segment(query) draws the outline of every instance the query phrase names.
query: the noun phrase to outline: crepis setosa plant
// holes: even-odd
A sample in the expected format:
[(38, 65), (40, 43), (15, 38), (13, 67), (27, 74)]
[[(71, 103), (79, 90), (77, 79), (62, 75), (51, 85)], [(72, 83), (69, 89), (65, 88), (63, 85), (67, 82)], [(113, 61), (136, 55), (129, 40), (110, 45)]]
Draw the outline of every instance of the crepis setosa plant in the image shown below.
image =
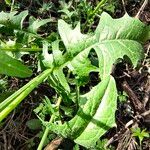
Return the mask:
[[(67, 121), (63, 124), (58, 124), (42, 121), (45, 126), (50, 130), (62, 136), (74, 140), (76, 143), (88, 148), (94, 146), (100, 137), (109, 129), (115, 126), (115, 112), (117, 108), (117, 93), (116, 84), (114, 78), (111, 74), (111, 71), (113, 66), (119, 58), (123, 59), (126, 55), (130, 60), (135, 68), (139, 60), (143, 59), (143, 51), (142, 44), (149, 39), (149, 27), (147, 26), (137, 19), (130, 17), (126, 13), (122, 18), (114, 19), (106, 13), (102, 13), (100, 21), (94, 33), (86, 34), (82, 34), (80, 30), (80, 22), (73, 30), (65, 21), (61, 20), (58, 21), (58, 30), (65, 47), (65, 51), (59, 50), (59, 40), (51, 43), (45, 38), (40, 37), (37, 33), (38, 28), (51, 20), (36, 20), (32, 18), (30, 20), (29, 27), (24, 30), (22, 23), (28, 13), (25, 11), (17, 15), (16, 12), (7, 13), (1, 12), (0, 24), (0, 28), (4, 30), (10, 29), (10, 23), (12, 32), (16, 37), (16, 45), (19, 40), (19, 47), (11, 47), (1, 46), (0, 51), (0, 73), (12, 76), (21, 77), (23, 78), (31, 76), (32, 71), (17, 60), (6, 53), (9, 50), (24, 50), (24, 42), (30, 43), (32, 38), (43, 40), (43, 47), (42, 54), (44, 59), (40, 60), (44, 65), (45, 69), (43, 72), (2, 102), (0, 104), (0, 122), (36, 87), (45, 80), (48, 79), (49, 84), (53, 87), (64, 102), (69, 104), (72, 101), (79, 106), (77, 113), (70, 121)], [(80, 93), (80, 89), (74, 99), (71, 99), (71, 88), (68, 82), (68, 80), (63, 71), (66, 66), (75, 77), (76, 83), (79, 89), (88, 82), (89, 74), (92, 72), (98, 72), (101, 81), (88, 92), (84, 94)], [(89, 58), (91, 51), (95, 53), (98, 63), (94, 64)], [(48, 54), (48, 45), (52, 45), (52, 52)], [(39, 48), (32, 50), (32, 47), (26, 50), (37, 52)]]

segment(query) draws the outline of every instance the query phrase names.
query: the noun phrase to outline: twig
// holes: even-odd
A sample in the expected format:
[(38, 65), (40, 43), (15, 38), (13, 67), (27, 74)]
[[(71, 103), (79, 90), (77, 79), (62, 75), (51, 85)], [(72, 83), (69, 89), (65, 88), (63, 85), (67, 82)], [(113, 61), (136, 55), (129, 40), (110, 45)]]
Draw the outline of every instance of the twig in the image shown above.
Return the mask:
[(142, 63), (143, 67), (145, 64), (145, 63), (150, 51), (150, 44), (149, 44), (145, 54), (144, 59)]
[(7, 139), (5, 131), (3, 133), (4, 147), (4, 150), (7, 150)]
[(127, 12), (126, 9), (126, 5), (124, 0), (122, 0), (122, 3), (125, 14)]
[(144, 106), (141, 102), (137, 97), (130, 87), (126, 81), (124, 81), (122, 85), (122, 86), (124, 90), (128, 95), (129, 96), (131, 101), (134, 106), (135, 110), (138, 112), (144, 112), (145, 110)]
[(119, 140), (118, 139), (118, 135), (119, 137), (120, 132), (114, 135), (114, 136), (110, 138), (104, 146), (105, 149), (111, 144), (115, 141)]
[(10, 11), (12, 12), (14, 8), (14, 6), (15, 0), (12, 0), (11, 6), (11, 10)]
[(136, 115), (134, 119), (131, 120), (127, 123), (126, 123), (125, 127), (126, 129), (134, 123), (135, 123), (135, 121), (142, 118), (143, 117), (145, 117), (149, 115), (150, 114), (150, 110), (146, 111), (143, 113), (139, 115)]
[(146, 111), (145, 112), (140, 115), (144, 117), (145, 117), (149, 115), (150, 114), (150, 110)]
[(150, 88), (150, 75), (148, 75), (148, 77), (145, 91), (144, 98), (143, 97), (144, 104), (144, 106), (145, 108), (149, 100)]
[(141, 115), (137, 115), (134, 117), (135, 118), (126, 123), (125, 128), (125, 129), (129, 129), (127, 128), (136, 122), (139, 122), (137, 121), (143, 117)]
[(149, 0), (145, 0), (142, 5), (135, 17), (135, 18), (139, 18), (140, 16), (140, 15), (143, 11), (147, 5)]

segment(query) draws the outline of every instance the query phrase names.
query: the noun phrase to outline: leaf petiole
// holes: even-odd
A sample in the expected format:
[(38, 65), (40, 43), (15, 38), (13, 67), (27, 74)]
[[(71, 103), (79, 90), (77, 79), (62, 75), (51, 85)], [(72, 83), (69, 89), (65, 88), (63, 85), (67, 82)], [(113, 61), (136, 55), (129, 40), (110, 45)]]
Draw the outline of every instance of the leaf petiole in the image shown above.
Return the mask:
[(33, 79), (28, 83), (24, 86), (9, 97), (4, 101), (1, 103), (0, 104), (0, 111), (1, 109), (0, 116), (0, 122), (16, 107), (27, 95), (28, 97), (28, 94), (42, 82), (52, 71), (52, 69), (48, 69), (46, 70), (39, 75)]

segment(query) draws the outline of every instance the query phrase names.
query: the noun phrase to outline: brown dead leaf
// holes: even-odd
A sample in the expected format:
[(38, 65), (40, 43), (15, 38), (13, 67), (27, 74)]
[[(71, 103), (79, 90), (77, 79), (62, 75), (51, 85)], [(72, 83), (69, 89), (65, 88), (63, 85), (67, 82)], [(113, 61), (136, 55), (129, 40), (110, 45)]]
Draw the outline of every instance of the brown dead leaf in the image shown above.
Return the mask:
[(63, 139), (64, 138), (58, 137), (53, 140), (46, 146), (44, 150), (57, 150), (57, 149), (63, 140)]

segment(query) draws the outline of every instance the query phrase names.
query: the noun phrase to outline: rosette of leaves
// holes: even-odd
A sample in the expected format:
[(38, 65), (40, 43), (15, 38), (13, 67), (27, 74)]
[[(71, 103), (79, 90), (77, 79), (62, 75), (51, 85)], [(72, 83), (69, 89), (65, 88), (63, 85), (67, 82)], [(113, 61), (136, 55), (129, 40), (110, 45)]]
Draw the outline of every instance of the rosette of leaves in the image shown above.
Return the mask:
[[(115, 126), (115, 114), (117, 103), (117, 93), (116, 84), (111, 72), (113, 66), (119, 58), (123, 59), (126, 58), (132, 62), (133, 66), (136, 67), (138, 63), (143, 57), (143, 49), (141, 44), (145, 42), (148, 38), (148, 27), (141, 22), (137, 19), (129, 17), (126, 13), (122, 18), (116, 19), (112, 19), (107, 13), (103, 13), (101, 16), (100, 22), (96, 30), (93, 34), (89, 35), (82, 34), (80, 31), (80, 23), (73, 29), (67, 23), (59, 19), (58, 26), (59, 33), (64, 44), (66, 49), (65, 53), (59, 50), (57, 43), (53, 48), (53, 53), (49, 55), (50, 60), (54, 60), (49, 64), (48, 53), (44, 56), (48, 59), (44, 59), (45, 66), (52, 68), (54, 69), (50, 76), (51, 80), (50, 84), (61, 94), (63, 100), (65, 101), (70, 92), (70, 87), (63, 73), (63, 68), (67, 66), (72, 72), (75, 76), (77, 81), (78, 86), (84, 85), (87, 81), (90, 72), (98, 72), (100, 77), (101, 81), (86, 94), (80, 94), (76, 97), (78, 104), (79, 108), (77, 114), (71, 120), (64, 123), (65, 124), (43, 123), (52, 131), (66, 138), (69, 138), (73, 140), (77, 143), (88, 148), (94, 146), (100, 137), (109, 129)], [(92, 63), (89, 57), (90, 53), (94, 51), (97, 56), (97, 64)], [(64, 95), (64, 91), (67, 93), (65, 98)]]
[[(65, 47), (64, 51), (59, 51), (59, 42), (52, 43), (52, 53), (48, 54), (48, 44), (46, 40), (43, 45), (43, 59), (41, 60), (46, 68), (44, 72), (32, 80), (26, 85), (16, 92), (9, 98), (6, 100), (12, 101), (7, 109), (6, 107), (4, 112), (0, 106), (0, 121), (24, 99), (27, 95), (47, 77), (50, 84), (62, 98), (64, 102), (69, 104), (73, 100), (79, 107), (76, 115), (69, 121), (67, 121), (63, 124), (48, 123), (43, 121), (43, 124), (47, 126), (50, 130), (58, 134), (71, 139), (82, 146), (91, 147), (95, 145), (99, 138), (111, 128), (115, 126), (115, 113), (117, 105), (117, 93), (116, 84), (111, 72), (113, 65), (119, 59), (128, 58), (135, 68), (140, 60), (143, 58), (143, 49), (141, 44), (145, 42), (148, 38), (149, 28), (137, 19), (129, 17), (126, 13), (124, 17), (117, 19), (112, 19), (107, 13), (103, 13), (101, 16), (100, 22), (95, 32), (88, 35), (82, 34), (80, 31), (80, 23), (73, 29), (67, 23), (62, 20), (58, 20), (58, 30)], [(92, 72), (98, 72), (101, 81), (88, 92), (86, 94), (82, 94), (79, 89), (77, 96), (76, 94), (72, 100), (72, 92), (68, 80), (63, 71), (66, 67), (75, 75), (76, 85), (80, 89), (80, 85), (84, 85), (88, 82), (89, 74)], [(94, 57), (97, 62), (93, 63), (89, 57), (93, 52), (95, 53)]]

